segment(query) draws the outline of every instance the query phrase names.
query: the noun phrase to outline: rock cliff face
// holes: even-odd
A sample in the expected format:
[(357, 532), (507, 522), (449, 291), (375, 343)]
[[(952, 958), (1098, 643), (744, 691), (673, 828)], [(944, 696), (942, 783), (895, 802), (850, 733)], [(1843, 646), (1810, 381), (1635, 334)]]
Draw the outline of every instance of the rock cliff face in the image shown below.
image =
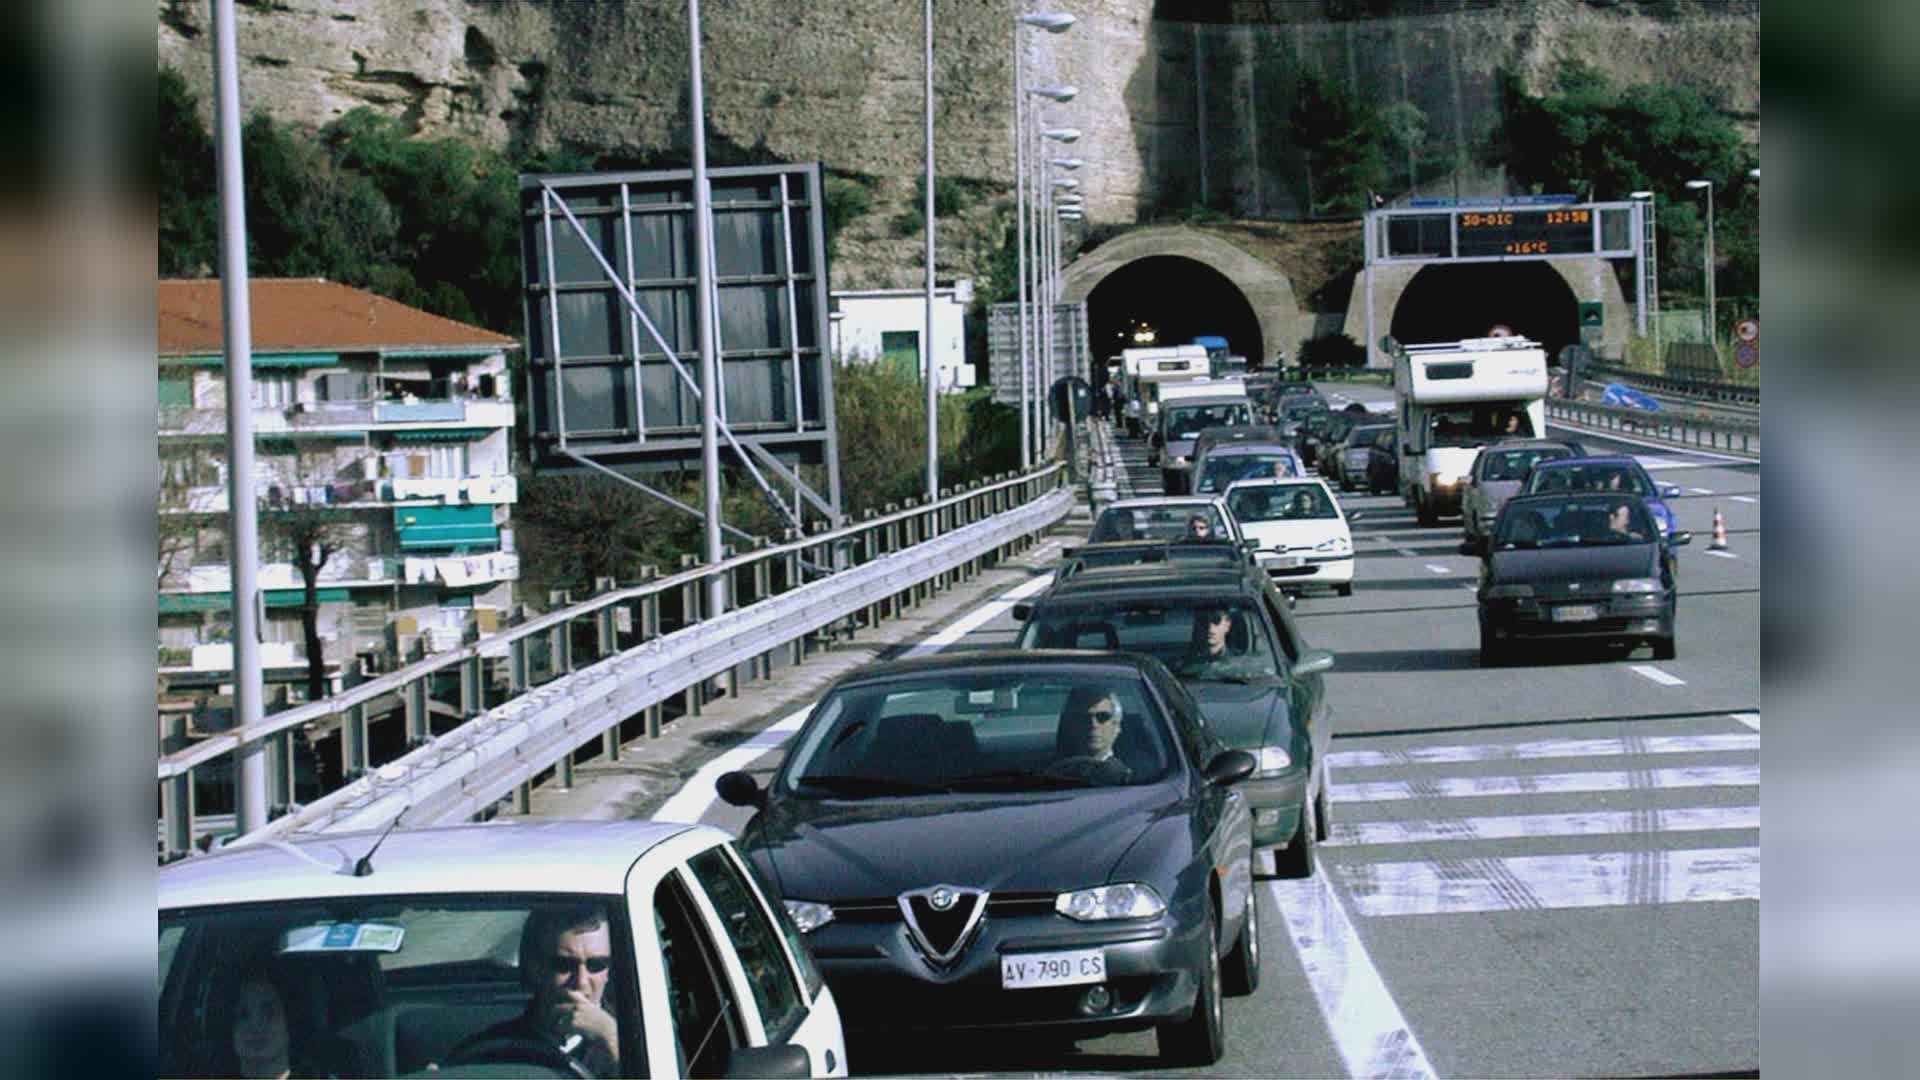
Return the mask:
[[(1226, 42), (1267, 42), (1250, 48), (1290, 48), (1314, 34), (1298, 55), (1362, 57), (1390, 42), (1413, 40), (1453, 54), (1468, 72), (1516, 71), (1537, 86), (1565, 59), (1584, 59), (1626, 81), (1685, 79), (1758, 130), (1759, 6), (1739, 3), (1651, 5), (1582, 0), (1541, 0), (1437, 16), (1420, 0), (1385, 22), (1272, 26), (1209, 26), (1193, 33), (1155, 18), (1181, 5), (1151, 0), (1059, 0), (1049, 5), (1079, 19), (1066, 35), (1014, 28), (1010, 0), (941, 0), (935, 5), (937, 169), (970, 182), (959, 219), (941, 224), (941, 274), (979, 274), (1008, 216), (1013, 170), (1013, 59), (1019, 49), (1030, 83), (1071, 83), (1081, 91), (1072, 104), (1044, 104), (1039, 119), (1084, 132), (1070, 153), (1091, 163), (1078, 174), (1091, 222), (1132, 222), (1164, 198), (1154, 146), (1178, 147), (1197, 130), (1196, 92), (1216, 102), (1199, 113), (1217, 143), (1233, 131), (1236, 94), (1258, 95), (1256, 83), (1197, 91), (1191, 84), (1217, 74), (1218, 59), (1196, 67), (1182, 60), (1190, 36), (1195, 57), (1224, 53)], [(238, 48), (244, 106), (285, 121), (317, 128), (362, 105), (404, 118), (422, 135), (465, 137), (510, 151), (568, 148), (645, 159), (686, 154), (688, 37), (685, 5), (671, 0), (623, 3), (576, 0), (240, 0)], [(874, 181), (875, 211), (842, 234), (836, 286), (917, 284), (920, 238), (894, 235), (889, 223), (912, 198), (922, 152), (922, 6), (909, 0), (709, 0), (702, 8), (709, 138), (722, 157), (809, 160)], [(206, 105), (211, 78), (210, 23), (205, 0), (158, 0), (159, 62), (181, 72)], [(1249, 154), (1272, 154), (1254, 127)]]

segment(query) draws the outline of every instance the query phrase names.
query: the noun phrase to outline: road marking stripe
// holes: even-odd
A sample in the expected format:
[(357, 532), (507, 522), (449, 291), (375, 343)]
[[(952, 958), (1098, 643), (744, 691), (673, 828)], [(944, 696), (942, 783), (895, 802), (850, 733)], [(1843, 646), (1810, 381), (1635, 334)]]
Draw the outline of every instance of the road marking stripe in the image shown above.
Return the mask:
[(1587, 772), (1466, 777), (1332, 784), (1329, 795), (1335, 802), (1378, 802), (1422, 799), (1609, 792), (1648, 789), (1674, 789), (1708, 787), (1758, 787), (1761, 778), (1759, 765), (1738, 766), (1707, 766), (1649, 770)]
[(1397, 549), (1398, 553), (1406, 557), (1413, 558), (1419, 557), (1417, 552), (1408, 548), (1403, 547)]
[(1337, 871), (1360, 913), (1370, 917), (1627, 906), (1756, 900), (1760, 897), (1760, 850), (1756, 846), (1672, 851), (1646, 851), (1391, 863), (1364, 863), (1338, 867)]
[(1739, 559), (1738, 555), (1729, 551), (1708, 550), (1703, 553), (1713, 557), (1728, 559)]
[(1495, 743), (1414, 747), (1402, 750), (1358, 750), (1333, 752), (1326, 756), (1327, 764), (1342, 771), (1354, 768), (1387, 767), (1629, 755), (1757, 751), (1762, 746), (1758, 734), (1715, 734), (1544, 740), (1518, 743)]
[(812, 709), (808, 706), (790, 713), (737, 747), (728, 750), (701, 767), (653, 814), (653, 820), (675, 822), (699, 822), (718, 799), (714, 784), (723, 773), (744, 768), (771, 751), (779, 748), (799, 729)]
[(1748, 496), (1738, 495), (1730, 496), (1732, 501), (1751, 504), (1757, 502), (1755, 498)]
[(1011, 609), (1016, 602), (1032, 596), (1052, 584), (1052, 575), (1042, 575), (1009, 589), (994, 600), (984, 604), (905, 652), (902, 658), (912, 658), (935, 652), (959, 640), (979, 627)]
[(1628, 670), (1662, 685), (1669, 686), (1684, 686), (1686, 681), (1652, 665), (1638, 664), (1629, 666)]
[(1729, 715), (1735, 720), (1757, 732), (1761, 730), (1761, 713), (1734, 713)]
[(1420, 844), (1437, 841), (1494, 840), (1574, 836), (1623, 835), (1760, 828), (1760, 806), (1649, 809), (1620, 811), (1334, 824), (1327, 846), (1358, 846)]
[(1424, 1051), (1392, 997), (1323, 871), (1310, 879), (1267, 882), (1268, 890), (1279, 910), (1334, 1042), (1351, 1077), (1400, 1077), (1422, 1080), (1436, 1075)]
[(1691, 494), (1706, 496), (1715, 495), (1715, 490), (1694, 487), (1688, 489)]
[(1477, 595), (1478, 591), (1478, 587), (1474, 585), (1462, 585), (1461, 588), (1465, 591)]
[(1424, 564), (1428, 570), (1436, 574), (1451, 574), (1451, 569), (1443, 565), (1432, 563)]

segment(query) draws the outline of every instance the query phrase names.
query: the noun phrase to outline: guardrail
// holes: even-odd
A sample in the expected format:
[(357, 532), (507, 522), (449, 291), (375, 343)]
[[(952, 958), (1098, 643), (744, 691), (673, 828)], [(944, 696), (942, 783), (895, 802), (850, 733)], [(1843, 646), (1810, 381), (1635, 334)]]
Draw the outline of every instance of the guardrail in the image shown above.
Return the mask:
[(1649, 411), (1590, 403), (1548, 399), (1547, 415), (1603, 432), (1618, 432), (1688, 446), (1758, 455), (1759, 422), (1725, 418), (1688, 417), (1676, 411)]
[[(1038, 532), (1067, 514), (1073, 500), (1064, 463), (1023, 475), (975, 485), (926, 505), (895, 508), (840, 529), (797, 538), (639, 585), (616, 589), (317, 701), (275, 714), (246, 729), (218, 734), (159, 760), (162, 858), (193, 850), (193, 771), (259, 745), (269, 756), (269, 801), (279, 816), (235, 842), (246, 843), (306, 831), (337, 831), (385, 825), (406, 808), (409, 825), (462, 820), (498, 801), (542, 771), (557, 767), (570, 784), (574, 752), (597, 736), (610, 756), (618, 757), (620, 723), (644, 714), (648, 736), (658, 735), (662, 703), (681, 695), (690, 714), (697, 714), (715, 678), (737, 694), (742, 667), (750, 679), (770, 675), (774, 651), (785, 648), (798, 664), (810, 643), (847, 618), (871, 627), (1034, 541)], [(345, 783), (306, 806), (291, 806), (292, 734), (313, 723), (339, 723)], [(371, 733), (375, 705), (397, 697), (411, 749), (388, 763), (371, 760)], [(458, 726), (436, 737), (430, 724), (434, 681), (447, 674), (458, 674)], [(505, 659), (511, 697), (486, 706), (485, 661)], [(728, 611), (701, 619), (702, 599), (716, 576), (729, 592)], [(678, 600), (682, 626), (662, 634), (662, 602)], [(589, 663), (576, 664), (575, 629), (592, 630)], [(543, 646), (552, 678), (536, 686), (533, 654)]]
[(1610, 361), (1595, 359), (1582, 366), (1582, 377), (1602, 377), (1606, 380), (1625, 382), (1639, 388), (1711, 402), (1756, 405), (1760, 402), (1759, 386), (1749, 386), (1725, 381), (1703, 380), (1637, 371)]

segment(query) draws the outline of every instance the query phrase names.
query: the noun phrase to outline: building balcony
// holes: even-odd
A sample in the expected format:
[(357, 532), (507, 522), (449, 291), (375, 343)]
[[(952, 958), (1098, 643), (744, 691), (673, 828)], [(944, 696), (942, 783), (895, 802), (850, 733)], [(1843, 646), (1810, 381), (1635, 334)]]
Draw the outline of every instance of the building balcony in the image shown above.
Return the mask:
[[(260, 482), (255, 487), (261, 509), (281, 510), (308, 507), (343, 509), (379, 509), (395, 505), (430, 504), (509, 505), (517, 501), (517, 479), (511, 475), (476, 475), (461, 477), (390, 477), (377, 480), (290, 482)], [(164, 513), (226, 513), (229, 507), (228, 492), (224, 485), (161, 489), (159, 508)]]
[[(304, 402), (285, 406), (257, 407), (252, 410), (255, 433), (263, 435), (455, 426), (483, 428), (505, 428), (514, 425), (514, 403), (495, 399), (458, 398), (450, 399), (406, 401)], [(159, 409), (159, 431), (161, 435), (206, 436), (223, 434), (226, 429), (226, 409), (171, 406)]]
[[(389, 587), (405, 583), (465, 587), (515, 581), (520, 577), (520, 559), (515, 552), (492, 552), (472, 555), (440, 555), (425, 553), (402, 556), (374, 555), (336, 555), (323, 567), (318, 580), (323, 603), (345, 599), (343, 592), (356, 588)], [(223, 564), (190, 567), (186, 572), (161, 583), (161, 593), (223, 598), (231, 592), (231, 570)], [(269, 593), (269, 607), (293, 601), (305, 588), (296, 566), (290, 563), (269, 563), (258, 566), (257, 587)]]

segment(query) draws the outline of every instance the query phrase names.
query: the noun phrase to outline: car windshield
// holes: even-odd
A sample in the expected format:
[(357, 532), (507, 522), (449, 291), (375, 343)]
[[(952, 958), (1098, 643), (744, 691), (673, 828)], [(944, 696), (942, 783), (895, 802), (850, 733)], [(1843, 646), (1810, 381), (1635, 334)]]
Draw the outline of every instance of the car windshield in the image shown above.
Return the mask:
[(1603, 492), (1608, 491), (1647, 496), (1655, 493), (1649, 480), (1639, 468), (1627, 463), (1562, 464), (1536, 470), (1529, 479), (1525, 490), (1527, 494), (1570, 492)]
[[(947, 671), (842, 688), (823, 701), (801, 734), (779, 780), (782, 789), (802, 798), (862, 799), (980, 791), (1042, 791), (1084, 786), (1149, 783), (1166, 777), (1175, 765), (1166, 723), (1140, 677), (1121, 668), (1082, 671), (1003, 664), (992, 670)], [(1117, 758), (1123, 768), (1102, 769), (1069, 760)], [(1082, 647), (1115, 648), (1114, 642), (1101, 638)]]
[(1204, 428), (1218, 426), (1247, 425), (1251, 423), (1251, 415), (1247, 404), (1241, 403), (1169, 406), (1166, 411), (1165, 425), (1168, 440), (1195, 440)]
[(1126, 600), (1070, 600), (1041, 605), (1029, 619), (1020, 639), (1025, 648), (1094, 648), (1117, 649), (1154, 655), (1181, 677), (1237, 681), (1277, 677), (1281, 670), (1265, 620), (1245, 597), (1168, 596)]
[(1571, 456), (1571, 450), (1563, 448), (1527, 448), (1525, 449), (1497, 450), (1491, 449), (1484, 451), (1481, 478), (1486, 481), (1503, 482), (1519, 481), (1525, 478), (1534, 465), (1541, 461), (1561, 459)]
[(1381, 427), (1356, 427), (1349, 433), (1347, 442), (1350, 448), (1363, 448), (1378, 444), (1379, 439), (1382, 434), (1391, 434), (1392, 429)]
[(1101, 514), (1089, 538), (1092, 543), (1145, 539), (1175, 540), (1189, 537), (1189, 520), (1197, 514), (1205, 519), (1209, 537), (1227, 536), (1227, 526), (1217, 508), (1208, 502), (1187, 504), (1140, 507), (1110, 507)]
[(1296, 520), (1336, 519), (1340, 514), (1325, 489), (1317, 484), (1296, 484), (1292, 485), (1262, 485), (1236, 488), (1227, 495), (1228, 509), (1238, 521), (1244, 523)]
[(1643, 504), (1638, 499), (1587, 497), (1561, 500), (1541, 499), (1509, 504), (1498, 523), (1494, 543), (1497, 548), (1534, 548), (1592, 546), (1643, 543), (1658, 535)]
[(1205, 458), (1195, 491), (1206, 493), (1224, 490), (1230, 484), (1240, 480), (1260, 478), (1285, 478), (1299, 475), (1297, 459), (1289, 452), (1279, 451), (1236, 453), (1212, 453)]
[(1510, 405), (1476, 405), (1434, 411), (1429, 415), (1428, 426), (1433, 446), (1475, 446), (1502, 437), (1537, 437), (1525, 409)]
[[(625, 1044), (620, 1061), (641, 1062), (636, 981), (621, 897), (491, 894), (277, 902), (160, 911), (162, 1076), (362, 1076), (415, 1074), (456, 1063), (462, 1047), (478, 1047), (481, 1035), (526, 1030), (518, 1021), (560, 998), (539, 992), (543, 980), (553, 983), (563, 962), (615, 1020)], [(481, 1054), (469, 1060), (505, 1060)]]

